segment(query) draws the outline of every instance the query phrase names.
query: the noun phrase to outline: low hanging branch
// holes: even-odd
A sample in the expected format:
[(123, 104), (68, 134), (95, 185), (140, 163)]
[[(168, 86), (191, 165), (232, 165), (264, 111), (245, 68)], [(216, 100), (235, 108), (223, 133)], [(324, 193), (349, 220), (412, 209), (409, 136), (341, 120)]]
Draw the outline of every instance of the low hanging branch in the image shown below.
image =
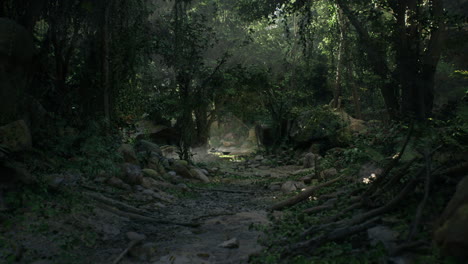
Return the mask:
[(281, 202), (272, 206), (269, 210), (281, 210), (287, 207), (289, 207), (308, 199), (313, 193), (322, 188), (328, 186), (337, 182), (345, 178), (344, 176), (341, 176), (334, 179), (316, 186), (312, 186), (307, 188), (303, 191), (297, 195), (287, 200)]

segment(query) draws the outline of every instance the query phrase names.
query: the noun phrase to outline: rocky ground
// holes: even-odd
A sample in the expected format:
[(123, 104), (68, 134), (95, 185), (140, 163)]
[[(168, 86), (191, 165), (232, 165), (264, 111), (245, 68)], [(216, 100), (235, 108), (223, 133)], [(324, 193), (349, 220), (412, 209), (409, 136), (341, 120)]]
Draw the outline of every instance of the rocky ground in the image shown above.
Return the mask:
[(10, 250), (0, 252), (9, 262), (42, 264), (53, 263), (214, 263), (247, 263), (250, 256), (260, 254), (262, 247), (258, 241), (263, 229), (269, 224), (266, 209), (276, 201), (277, 196), (290, 190), (281, 190), (281, 182), (301, 166), (290, 166), (278, 167), (270, 166), (266, 158), (258, 156), (249, 161), (237, 162), (217, 160), (217, 168), (207, 167), (210, 182), (192, 180), (178, 185), (153, 181), (151, 186), (133, 185), (130, 190), (127, 185), (112, 183), (112, 178), (105, 181), (99, 178), (90, 181), (86, 180), (69, 190), (68, 195), (65, 186), (57, 193), (52, 192), (50, 200), (46, 199), (30, 205), (21, 216), (3, 219), (4, 225), (2, 241)]

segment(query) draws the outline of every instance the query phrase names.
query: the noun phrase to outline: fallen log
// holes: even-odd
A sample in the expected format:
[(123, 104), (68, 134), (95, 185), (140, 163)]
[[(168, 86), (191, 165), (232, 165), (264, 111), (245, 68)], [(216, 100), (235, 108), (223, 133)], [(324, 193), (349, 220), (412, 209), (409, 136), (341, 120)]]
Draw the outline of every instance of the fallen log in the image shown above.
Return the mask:
[(345, 178), (345, 176), (341, 176), (334, 179), (316, 186), (307, 187), (306, 189), (297, 195), (291, 198), (276, 204), (271, 207), (270, 210), (281, 210), (287, 207), (288, 207), (292, 206), (309, 198), (313, 193), (322, 188), (328, 186), (337, 182)]

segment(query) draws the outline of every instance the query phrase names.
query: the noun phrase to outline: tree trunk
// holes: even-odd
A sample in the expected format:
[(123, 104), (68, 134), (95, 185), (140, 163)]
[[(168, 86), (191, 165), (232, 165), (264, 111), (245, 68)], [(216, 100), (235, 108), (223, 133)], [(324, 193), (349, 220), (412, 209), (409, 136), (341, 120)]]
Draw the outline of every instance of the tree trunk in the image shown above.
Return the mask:
[(110, 101), (110, 83), (109, 60), (109, 19), (110, 7), (111, 3), (106, 3), (104, 9), (104, 15), (102, 25), (102, 30), (101, 35), (102, 39), (101, 62), (101, 75), (102, 73), (101, 79), (103, 91), (103, 98), (104, 116), (106, 121), (110, 122), (111, 118)]
[(358, 85), (357, 87), (355, 80), (354, 82), (353, 69), (353, 63), (349, 61), (348, 64), (347, 70), (348, 74), (348, 81), (352, 89), (353, 101), (354, 106), (355, 110), (355, 115), (357, 119), (362, 119), (361, 106), (360, 98), (359, 94)]
[(359, 37), (360, 41), (365, 49), (366, 56), (370, 63), (373, 71), (376, 75), (380, 77), (383, 83), (381, 87), (381, 91), (385, 104), (388, 115), (392, 119), (396, 119), (398, 116), (399, 106), (397, 88), (397, 83), (387, 65), (385, 58), (385, 54), (379, 50), (367, 31), (362, 25), (353, 12), (349, 8), (346, 2), (342, 0), (336, 0), (339, 7), (341, 9), (355, 29)]
[(339, 26), (340, 33), (339, 46), (337, 58), (337, 64), (336, 71), (334, 88), (334, 92), (333, 107), (338, 109), (340, 106), (339, 102), (342, 91), (342, 74), (344, 66), (345, 49), (345, 30), (346, 32), (343, 14), (342, 10), (338, 7), (337, 15)]

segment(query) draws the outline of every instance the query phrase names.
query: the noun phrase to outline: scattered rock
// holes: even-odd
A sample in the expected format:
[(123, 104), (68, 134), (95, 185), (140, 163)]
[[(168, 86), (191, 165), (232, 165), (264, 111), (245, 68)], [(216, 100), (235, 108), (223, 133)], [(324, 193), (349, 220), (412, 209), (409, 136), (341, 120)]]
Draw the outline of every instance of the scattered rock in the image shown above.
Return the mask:
[(32, 145), (32, 139), (31, 134), (29, 128), (24, 120), (19, 120), (0, 127), (0, 144), (9, 149), (9, 151), (16, 152), (27, 150), (31, 149)]
[(155, 170), (146, 168), (147, 169), (143, 169), (142, 172), (145, 177), (147, 177), (157, 180), (161, 180), (161, 175), (156, 171)]
[(109, 185), (114, 187), (126, 190), (131, 190), (131, 186), (125, 183), (120, 179), (116, 177), (111, 177), (107, 182)]
[(135, 232), (127, 232), (126, 235), (127, 239), (131, 241), (142, 241), (146, 239), (146, 236), (144, 234), (140, 234)]
[(143, 178), (141, 186), (148, 189), (152, 189), (157, 188), (157, 181), (155, 179), (148, 177), (143, 177)]
[(129, 163), (126, 163), (122, 165), (122, 170), (124, 175), (123, 178), (124, 182), (125, 182), (132, 185), (142, 184), (143, 174), (141, 168), (137, 165)]
[(210, 180), (200, 169), (194, 168), (190, 170), (190, 172), (193, 178), (200, 180), (205, 183), (209, 183), (210, 181)]
[(121, 154), (125, 162), (138, 165), (139, 163), (137, 156), (134, 149), (132, 145), (128, 144), (122, 144), (117, 151)]
[(282, 183), (281, 190), (284, 192), (292, 192), (297, 190), (298, 188), (296, 186), (296, 182), (292, 181), (288, 181), (283, 184)]
[(164, 164), (166, 160), (162, 157), (154, 155), (148, 159), (148, 161), (147, 168), (152, 169), (159, 173), (159, 174), (163, 174), (166, 172), (164, 166), (165, 168), (165, 164)]
[(283, 184), (282, 183), (281, 190), (284, 192), (290, 192), (298, 190), (300, 190), (306, 187), (304, 183), (302, 182), (292, 181), (288, 181)]
[(166, 174), (168, 174), (172, 177), (174, 177), (178, 174), (174, 171), (170, 171)]
[(193, 177), (188, 168), (188, 167), (178, 163), (174, 163), (172, 167), (173, 170), (179, 175), (185, 178), (191, 178)]
[(303, 167), (304, 169), (313, 168), (315, 167), (315, 155), (313, 153), (309, 152), (304, 156), (303, 163)]
[(219, 245), (220, 247), (232, 249), (237, 248), (239, 248), (239, 242), (237, 238), (235, 238), (225, 241)]
[(82, 177), (81, 173), (65, 172), (66, 173), (58, 174), (51, 174), (44, 177), (46, 181), (48, 186), (52, 189), (58, 190), (63, 187), (68, 186), (74, 186), (79, 183)]
[(174, 160), (174, 165), (187, 166), (190, 164), (185, 160)]
[(338, 173), (337, 169), (335, 168), (330, 168), (325, 170), (324, 169), (321, 173), (320, 171), (320, 177), (323, 179), (325, 179), (336, 176)]
[(258, 156), (255, 156), (254, 160), (257, 161), (261, 161), (265, 158), (261, 155), (256, 155)]

